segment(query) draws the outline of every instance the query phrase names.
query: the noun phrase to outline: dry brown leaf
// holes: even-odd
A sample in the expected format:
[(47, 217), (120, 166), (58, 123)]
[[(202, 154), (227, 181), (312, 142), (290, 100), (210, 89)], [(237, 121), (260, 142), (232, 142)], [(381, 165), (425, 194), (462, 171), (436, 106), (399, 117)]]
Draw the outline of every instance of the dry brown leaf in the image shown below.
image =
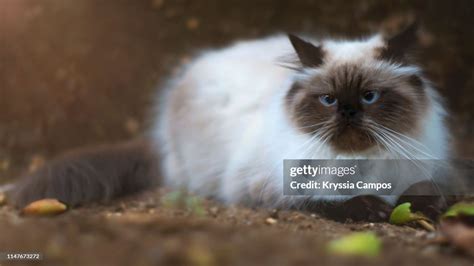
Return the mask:
[(62, 213), (66, 211), (67, 210), (67, 206), (56, 199), (44, 199), (36, 201), (35, 201), (29, 204), (24, 208), (23, 207), (22, 213), (28, 215), (39, 215), (37, 216), (46, 215), (53, 215)]

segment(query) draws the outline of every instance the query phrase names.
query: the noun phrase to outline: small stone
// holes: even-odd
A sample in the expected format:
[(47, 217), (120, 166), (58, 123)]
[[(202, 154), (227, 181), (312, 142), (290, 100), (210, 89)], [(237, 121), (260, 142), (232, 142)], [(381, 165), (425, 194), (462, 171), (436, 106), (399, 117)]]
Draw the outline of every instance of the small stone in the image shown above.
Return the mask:
[(277, 223), (277, 220), (273, 218), (269, 217), (265, 220), (265, 223), (269, 225), (273, 225)]
[(374, 223), (366, 223), (368, 224), (364, 224), (363, 227), (365, 228), (369, 228), (374, 227)]
[(419, 238), (426, 237), (427, 235), (427, 231), (418, 231), (415, 233), (415, 237)]
[(214, 216), (218, 216), (217, 215), (219, 211), (218, 207), (214, 207), (216, 206), (212, 207), (209, 209), (209, 213)]

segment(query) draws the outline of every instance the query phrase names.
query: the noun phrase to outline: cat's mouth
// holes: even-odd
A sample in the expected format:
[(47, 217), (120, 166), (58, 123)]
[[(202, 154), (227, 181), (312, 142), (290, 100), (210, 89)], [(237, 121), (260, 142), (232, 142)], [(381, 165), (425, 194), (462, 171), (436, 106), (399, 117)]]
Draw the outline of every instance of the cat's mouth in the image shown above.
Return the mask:
[(360, 152), (369, 149), (373, 147), (377, 144), (375, 138), (370, 131), (369, 131), (362, 125), (355, 125), (351, 123), (345, 123), (340, 125), (335, 129), (333, 134), (330, 140), (331, 145), (335, 149), (340, 152), (346, 152), (350, 153), (355, 152)]

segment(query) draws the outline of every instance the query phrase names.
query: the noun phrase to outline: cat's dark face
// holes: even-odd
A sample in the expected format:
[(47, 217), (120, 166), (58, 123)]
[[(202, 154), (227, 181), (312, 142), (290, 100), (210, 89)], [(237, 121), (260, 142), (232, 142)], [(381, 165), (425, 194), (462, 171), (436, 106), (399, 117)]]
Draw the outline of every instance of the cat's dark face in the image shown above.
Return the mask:
[(321, 139), (326, 139), (337, 151), (361, 151), (372, 147), (378, 144), (383, 147), (383, 143), (377, 143), (377, 134), (383, 134), (382, 128), (386, 130), (393, 130), (402, 134), (409, 135), (415, 133), (418, 128), (426, 106), (426, 97), (421, 79), (415, 75), (394, 75), (387, 69), (366, 69), (362, 66), (356, 65), (342, 65), (315, 75), (309, 81), (301, 83), (295, 82), (287, 96), (287, 105), (295, 125), (300, 130), (306, 133), (319, 135)]
[[(292, 42), (300, 58), (305, 55), (302, 49), (308, 54), (319, 57), (319, 61), (312, 60), (302, 60), (303, 66), (308, 68), (305, 72), (306, 77), (295, 82), (286, 97), (287, 108), (294, 125), (302, 132), (318, 136), (320, 140), (330, 144), (336, 151), (349, 153), (363, 151), (376, 146), (384, 147), (382, 135), (388, 131), (408, 135), (415, 134), (419, 128), (428, 104), (425, 89), (425, 85), (415, 69), (387, 62), (386, 51), (387, 47), (356, 44), (363, 49), (372, 49), (361, 53), (361, 56), (348, 57), (346, 61), (343, 56), (338, 56), (339, 48), (335, 47), (325, 49), (324, 45), (312, 48), (319, 49), (319, 52), (309, 52), (306, 46), (301, 48), (301, 43), (295, 45), (293, 38)], [(303, 46), (310, 43), (302, 43)]]

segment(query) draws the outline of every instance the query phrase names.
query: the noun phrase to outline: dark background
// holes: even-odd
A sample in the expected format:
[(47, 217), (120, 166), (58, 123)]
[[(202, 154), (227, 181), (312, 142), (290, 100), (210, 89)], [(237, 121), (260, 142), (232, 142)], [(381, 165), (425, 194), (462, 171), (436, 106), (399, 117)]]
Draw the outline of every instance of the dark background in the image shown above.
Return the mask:
[[(375, 32), (379, 29), (394, 30), (407, 20), (417, 17), (423, 24), (420, 59), (429, 76), (439, 87), (453, 113), (450, 118), (460, 156), (474, 158), (474, 72), (474, 29), (474, 2), (470, 0), (443, 1), (317, 0), (273, 0), (269, 1), (203, 0), (0, 0), (0, 182), (16, 178), (22, 171), (33, 170), (45, 161), (63, 151), (82, 146), (108, 142), (117, 142), (136, 137), (146, 131), (149, 111), (157, 87), (169, 77), (180, 63), (188, 61), (198, 50), (224, 46), (237, 39), (252, 38), (285, 31), (337, 36), (356, 37)], [(300, 211), (279, 211), (220, 205), (213, 201), (204, 201), (205, 217), (195, 217), (190, 210), (166, 206), (167, 190), (157, 189), (128, 198), (119, 199), (109, 204), (73, 209), (53, 218), (27, 218), (8, 205), (0, 206), (0, 251), (43, 252), (45, 259), (36, 265), (246, 265), (472, 265), (472, 260), (450, 246), (442, 246), (435, 243), (433, 234), (419, 228), (381, 223), (355, 222), (349, 219), (343, 223), (329, 220), (319, 215)], [(373, 260), (332, 256), (324, 249), (329, 241), (356, 231), (373, 231), (384, 241), (381, 255)]]
[(414, 17), (422, 22), (420, 61), (429, 76), (439, 87), (453, 113), (450, 118), (461, 157), (474, 157), (474, 110), (474, 88), (473, 73), (474, 55), (473, 2), (469, 0), (451, 1), (379, 1), (363, 0), (307, 1), (273, 0), (269, 1), (115, 0), (77, 0), (73, 1), (55, 0), (0, 0), (0, 180), (13, 177), (26, 167), (32, 167), (64, 150), (80, 146), (119, 141), (137, 136), (147, 128), (146, 118), (156, 90), (181, 62), (186, 62), (197, 51), (204, 48), (220, 47), (237, 39), (258, 37), (280, 32), (296, 32), (351, 37), (363, 36), (381, 29), (392, 30)]

